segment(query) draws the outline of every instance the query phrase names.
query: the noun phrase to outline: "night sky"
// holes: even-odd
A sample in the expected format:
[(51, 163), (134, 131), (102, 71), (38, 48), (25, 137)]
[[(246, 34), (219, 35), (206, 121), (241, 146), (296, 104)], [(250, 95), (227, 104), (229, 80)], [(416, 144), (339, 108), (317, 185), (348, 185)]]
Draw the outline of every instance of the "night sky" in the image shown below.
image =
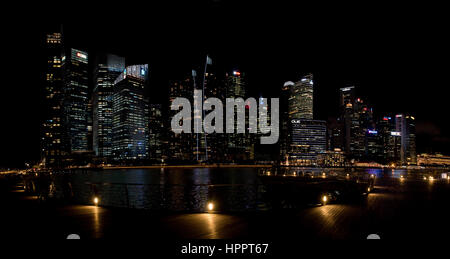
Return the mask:
[[(418, 152), (439, 152), (450, 154), (450, 139), (448, 118), (449, 50), (447, 20), (438, 7), (383, 4), (360, 6), (336, 6), (282, 5), (274, 1), (260, 2), (244, 5), (235, 1), (202, 1), (192, 4), (169, 1), (163, 5), (114, 4), (107, 2), (102, 6), (91, 7), (82, 3), (52, 6), (41, 12), (33, 11), (33, 5), (25, 10), (17, 7), (11, 11), (17, 14), (13, 20), (2, 19), (6, 44), (3, 48), (3, 73), (1, 103), (1, 149), (0, 167), (22, 167), (24, 162), (39, 159), (39, 123), (41, 90), (44, 86), (45, 58), (42, 45), (45, 30), (63, 22), (67, 45), (83, 50), (88, 50), (91, 56), (100, 51), (126, 56), (128, 63), (149, 63), (150, 70), (151, 102), (158, 102), (167, 88), (168, 80), (181, 78), (203, 62), (207, 53), (212, 57), (216, 72), (238, 70), (246, 73), (251, 96), (276, 97), (283, 82), (299, 80), (304, 73), (313, 72), (315, 77), (315, 118), (327, 120), (337, 115), (339, 88), (351, 85), (356, 85), (358, 95), (372, 104), (376, 117), (402, 112), (414, 114), (417, 119), (417, 138)], [(52, 15), (60, 18), (55, 22), (48, 18)]]

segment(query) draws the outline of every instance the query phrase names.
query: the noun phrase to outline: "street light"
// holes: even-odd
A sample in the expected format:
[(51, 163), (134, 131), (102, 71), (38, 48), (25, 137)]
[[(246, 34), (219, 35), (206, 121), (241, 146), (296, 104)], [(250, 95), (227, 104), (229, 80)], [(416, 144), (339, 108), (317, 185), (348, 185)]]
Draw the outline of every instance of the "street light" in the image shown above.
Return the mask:
[(322, 198), (322, 205), (326, 205), (326, 204), (328, 200), (328, 199), (327, 195), (323, 195)]
[(98, 206), (99, 202), (99, 201), (98, 197), (94, 197), (93, 201), (94, 201), (95, 206)]
[(212, 211), (214, 208), (214, 204), (211, 202), (209, 202), (207, 206), (208, 210), (208, 211)]

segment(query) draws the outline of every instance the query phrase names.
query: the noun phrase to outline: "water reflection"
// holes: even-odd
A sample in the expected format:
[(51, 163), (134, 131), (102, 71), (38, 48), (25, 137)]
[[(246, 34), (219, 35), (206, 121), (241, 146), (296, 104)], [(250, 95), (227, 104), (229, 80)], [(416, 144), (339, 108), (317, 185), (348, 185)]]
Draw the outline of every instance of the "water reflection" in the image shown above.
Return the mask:
[[(187, 212), (205, 212), (209, 202), (214, 200), (214, 210), (221, 211), (250, 211), (271, 209), (269, 203), (275, 194), (286, 194), (291, 201), (302, 200), (300, 196), (305, 194), (296, 192), (304, 187), (292, 187), (293, 193), (289, 194), (290, 188), (284, 184), (278, 189), (271, 193), (266, 180), (282, 178), (285, 183), (307, 179), (317, 182), (330, 182), (337, 181), (362, 183), (369, 180), (374, 182), (376, 192), (382, 191), (384, 187), (395, 192), (406, 192), (418, 184), (423, 186), (426, 191), (431, 192), (436, 183), (450, 185), (449, 175), (441, 170), (372, 169), (360, 170), (305, 168), (294, 168), (260, 170), (252, 168), (194, 168), (138, 169), (94, 171), (79, 171), (69, 174), (55, 174), (49, 176), (47, 188), (37, 188), (41, 190), (48, 190), (48, 196), (52, 198), (70, 200), (79, 204), (92, 204), (93, 197), (99, 197), (102, 206), (121, 207), (157, 210)], [(46, 182), (39, 178), (26, 185), (33, 186)], [(284, 196), (280, 202), (285, 202)]]

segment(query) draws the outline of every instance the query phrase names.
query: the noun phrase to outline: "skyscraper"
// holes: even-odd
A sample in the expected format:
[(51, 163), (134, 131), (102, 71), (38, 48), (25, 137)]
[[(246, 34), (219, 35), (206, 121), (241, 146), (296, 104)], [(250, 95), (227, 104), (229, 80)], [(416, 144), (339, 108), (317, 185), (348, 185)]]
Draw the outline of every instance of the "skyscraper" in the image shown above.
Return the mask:
[(64, 74), (63, 67), (63, 41), (61, 32), (54, 32), (46, 35), (45, 49), (46, 53), (46, 72), (44, 94), (45, 98), (43, 101), (45, 109), (43, 113), (41, 134), (41, 157), (47, 167), (63, 167), (64, 158), (68, 155), (69, 147), (67, 141), (64, 120), (64, 83), (63, 78)]
[(64, 99), (65, 121), (70, 148), (70, 152), (88, 151), (88, 109), (90, 94), (89, 96), (88, 79), (88, 56), (87, 52), (71, 48), (68, 52), (63, 61), (64, 72), (65, 74), (64, 79), (65, 83), (64, 90)]
[(377, 124), (378, 131), (381, 139), (381, 143), (383, 148), (383, 157), (384, 163), (396, 163), (400, 161), (401, 141), (401, 132), (397, 132), (396, 129), (395, 117), (388, 116), (384, 116)]
[(113, 158), (120, 161), (141, 160), (148, 159), (148, 147), (149, 143), (148, 138), (148, 101), (145, 96), (145, 90), (148, 74), (148, 65), (135, 65), (133, 66), (128, 66), (119, 76), (114, 83), (114, 91), (112, 99), (113, 103), (113, 145), (112, 150)]
[(93, 149), (96, 155), (101, 158), (110, 158), (112, 155), (112, 129), (113, 107), (113, 90), (114, 82), (117, 78), (125, 69), (125, 58), (109, 54), (101, 55), (97, 58), (95, 66), (94, 77), (93, 102)]
[[(340, 114), (338, 122), (338, 127), (333, 134), (341, 134), (341, 136), (333, 135), (334, 139), (340, 142), (343, 141), (342, 146), (348, 158), (358, 161), (379, 159), (381, 150), (380, 145), (379, 135), (376, 129), (373, 117), (373, 110), (363, 99), (355, 97), (355, 89), (352, 85), (351, 87), (340, 88)], [(337, 147), (340, 143), (335, 143)]]
[(380, 131), (375, 129), (369, 129), (366, 134), (365, 143), (365, 148), (366, 152), (364, 158), (364, 159), (368, 161), (383, 162), (384, 160), (383, 148), (382, 141), (382, 137)]
[(150, 104), (149, 107), (149, 159), (154, 162), (162, 162), (167, 159), (167, 158), (163, 151), (163, 142), (165, 137), (164, 133), (166, 130), (164, 124), (162, 112), (162, 108), (161, 104)]
[(401, 163), (404, 165), (413, 165), (417, 164), (416, 148), (415, 125), (415, 119), (413, 116), (402, 114), (397, 114), (396, 117), (396, 132), (400, 132), (401, 138), (401, 152), (400, 150)]
[(317, 161), (317, 157), (320, 153), (324, 153), (326, 150), (326, 122), (317, 120), (303, 120), (293, 119), (291, 122), (292, 126), (291, 145), (290, 143), (291, 149), (289, 159), (293, 164), (306, 165), (316, 165)]
[(345, 126), (350, 128), (350, 147), (349, 154), (351, 158), (355, 158), (357, 160), (363, 160), (367, 159), (367, 137), (375, 137), (376, 134), (370, 134), (369, 130), (376, 132), (373, 123), (373, 115), (372, 110), (361, 98), (357, 98), (353, 103), (352, 110), (350, 114), (350, 120), (345, 122), (350, 123), (350, 126)]
[(313, 120), (313, 74), (308, 74), (303, 77), (297, 82), (291, 86), (291, 95), (289, 100), (290, 112), (291, 119), (302, 119)]
[[(187, 161), (194, 161), (197, 157), (197, 153), (200, 156), (199, 152), (201, 152), (201, 146), (199, 143), (199, 148), (197, 152), (196, 140), (196, 134), (188, 133), (181, 133), (177, 134), (170, 130), (168, 130), (168, 146), (165, 147), (168, 158), (169, 159), (174, 162)], [(183, 80), (171, 80), (169, 83), (169, 105), (178, 97), (186, 98), (193, 104), (194, 80), (190, 74)], [(172, 124), (171, 123), (171, 118), (179, 111), (171, 111), (169, 106), (168, 110), (170, 111), (166, 121), (164, 122), (168, 125)], [(191, 123), (192, 126), (192, 120)]]
[[(228, 134), (222, 134), (218, 133), (210, 134), (205, 133), (203, 134), (194, 134), (195, 138), (200, 137), (199, 142), (200, 146), (199, 151), (200, 157), (206, 156), (205, 150), (207, 150), (207, 160), (211, 162), (228, 162), (229, 157), (227, 157), (228, 152), (227, 149), (227, 140)], [(219, 73), (219, 75), (210, 69), (210, 72), (207, 72), (205, 76), (205, 90), (204, 94), (206, 99), (211, 97), (216, 98), (220, 100), (225, 101), (228, 86), (227, 81), (223, 79), (223, 75)], [(197, 147), (195, 142), (194, 149)], [(205, 115), (209, 114), (205, 111)]]
[(341, 129), (337, 130), (343, 135), (335, 138), (342, 141), (341, 145), (346, 154), (350, 154), (351, 130), (351, 119), (353, 112), (353, 106), (355, 98), (355, 89), (352, 85), (351, 87), (340, 88), (340, 125)]
[(282, 90), (282, 105), (281, 109), (282, 115), (287, 122), (281, 124), (288, 133), (282, 133), (282, 139), (287, 143), (281, 143), (281, 156), (282, 161), (286, 161), (290, 164), (307, 165), (317, 165), (317, 159), (319, 154), (326, 151), (327, 142), (326, 138), (327, 130), (326, 121), (314, 120), (313, 111), (313, 88), (314, 86), (312, 74), (308, 74), (301, 78), (299, 82), (295, 83), (289, 81), (284, 84)]
[[(246, 124), (248, 120), (248, 112), (249, 104), (244, 104), (245, 121), (243, 122), (237, 120), (238, 107), (235, 107), (234, 134), (226, 134), (227, 139), (226, 156), (228, 161), (242, 161), (254, 159), (254, 144), (252, 140), (252, 134), (249, 133)], [(246, 82), (244, 73), (236, 70), (231, 73), (227, 73), (225, 77), (226, 94), (226, 98), (242, 98), (245, 102), (246, 98)], [(237, 129), (242, 126), (245, 130), (245, 133), (237, 133)]]
[(290, 125), (291, 127), (289, 110), (290, 88), (295, 84), (291, 81), (286, 81), (283, 85), (281, 89), (280, 98), (280, 139), (279, 143), (280, 149), (280, 161), (284, 162), (288, 160), (289, 145), (290, 134), (291, 132)]

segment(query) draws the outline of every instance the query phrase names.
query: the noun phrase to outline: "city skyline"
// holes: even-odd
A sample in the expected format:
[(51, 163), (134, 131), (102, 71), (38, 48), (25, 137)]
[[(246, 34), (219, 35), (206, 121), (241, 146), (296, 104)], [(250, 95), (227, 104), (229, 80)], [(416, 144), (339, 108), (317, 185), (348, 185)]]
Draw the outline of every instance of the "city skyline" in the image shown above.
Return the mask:
[[(433, 3), (335, 2), (207, 0), (185, 1), (165, 0), (141, 2), (49, 2), (13, 3), (4, 8), (9, 15), (2, 16), (2, 81), (0, 95), (0, 200), (4, 208), (0, 220), (7, 223), (2, 232), (8, 240), (53, 240), (61, 239), (146, 241), (146, 253), (182, 256), (259, 256), (289, 253), (301, 256), (311, 240), (322, 247), (331, 240), (445, 240), (450, 227), (445, 221), (449, 216), (450, 176), (450, 124), (447, 119), (449, 78), (450, 40), (447, 36), (449, 17), (445, 8)], [(348, 255), (353, 249), (341, 249)]]
[[(246, 131), (246, 112), (256, 109), (256, 100), (250, 96), (246, 72), (236, 69), (228, 73), (213, 67), (213, 60), (207, 54), (202, 73), (197, 73), (196, 69), (182, 81), (175, 81), (168, 92), (161, 91), (159, 97), (149, 82), (149, 65), (126, 65), (127, 59), (109, 54), (94, 57), (94, 65), (87, 52), (72, 48), (65, 41), (63, 26), (55, 27), (53, 32), (46, 33), (45, 50), (47, 61), (45, 88), (46, 95), (41, 104), (47, 111), (42, 115), (41, 148), (40, 166), (62, 168), (69, 166), (90, 164), (105, 165), (113, 162), (121, 164), (146, 164), (213, 163), (260, 163), (266, 161), (289, 165), (323, 166), (318, 160), (329, 161), (340, 156), (333, 164), (340, 166), (353, 165), (359, 162), (375, 162), (384, 164), (417, 165), (415, 116), (396, 114), (395, 121), (385, 115), (382, 120), (374, 116), (373, 106), (359, 97), (354, 86), (340, 88), (340, 104), (337, 125), (314, 117), (314, 74), (308, 73), (295, 82), (288, 81), (280, 88), (282, 122), (280, 143), (278, 100), (275, 117), (273, 111), (274, 107), (270, 106), (271, 114), (268, 119), (276, 129), (275, 146), (268, 152), (260, 149), (250, 133), (265, 136), (260, 131), (250, 132), (255, 126), (251, 121)], [(234, 134), (222, 136), (214, 132), (210, 133), (203, 132), (197, 124), (207, 117), (202, 107), (205, 98), (215, 97), (219, 102), (226, 98), (234, 103), (231, 111), (234, 117), (229, 126), (227, 114), (227, 131), (232, 127)], [(194, 112), (189, 111), (183, 117), (183, 123), (177, 126), (186, 124), (187, 130), (175, 131), (172, 119), (169, 125), (167, 117), (171, 118), (179, 105), (172, 102), (180, 97), (188, 103), (194, 100)], [(161, 116), (159, 120), (149, 113), (150, 104), (155, 109), (159, 104)], [(191, 134), (192, 117), (194, 122), (195, 134)], [(171, 146), (155, 145), (159, 142), (167, 143)], [(158, 136), (149, 134), (161, 129)], [(240, 98), (243, 104), (236, 103), (235, 98)], [(93, 85), (89, 85), (89, 78), (94, 78)], [(87, 71), (93, 66), (93, 74)], [(170, 124), (173, 132), (167, 131)], [(251, 102), (244, 105), (244, 99)], [(200, 109), (196, 106), (200, 101)], [(339, 165), (337, 161), (345, 161)], [(215, 124), (219, 123), (215, 117)]]
[[(417, 141), (418, 153), (429, 152), (440, 152), (448, 155), (448, 138), (445, 134), (448, 125), (444, 122), (436, 119), (437, 114), (430, 111), (430, 105), (442, 105), (441, 102), (433, 102), (427, 96), (434, 93), (426, 93), (423, 98), (413, 91), (400, 90), (412, 88), (404, 85), (423, 85), (424, 78), (417, 78), (417, 82), (411, 83), (415, 79), (402, 77), (403, 70), (397, 77), (388, 66), (385, 85), (380, 84), (380, 78), (375, 78), (371, 81), (371, 75), (363, 75), (369, 71), (360, 72), (352, 71), (330, 71), (327, 65), (334, 62), (327, 62), (321, 67), (318, 62), (325, 54), (318, 55), (316, 61), (311, 54), (306, 54), (302, 51), (293, 51), (289, 58), (285, 58), (281, 55), (274, 55), (274, 49), (267, 56), (267, 61), (261, 64), (257, 58), (253, 60), (256, 53), (249, 48), (248, 43), (243, 42), (241, 52), (234, 53), (239, 47), (234, 46), (229, 49), (217, 48), (226, 42), (217, 43), (217, 34), (213, 45), (205, 50), (200, 47), (188, 53), (187, 49), (195, 43), (190, 43), (185, 47), (172, 53), (166, 52), (153, 59), (149, 56), (150, 47), (135, 48), (127, 53), (127, 49), (137, 41), (132, 37), (115, 44), (105, 44), (108, 40), (96, 42), (100, 37), (104, 37), (107, 32), (91, 39), (93, 32), (86, 28), (85, 32), (70, 25), (66, 30), (74, 42), (74, 47), (87, 51), (93, 56), (101, 52), (108, 52), (118, 55), (124, 54), (132, 61), (142, 59), (150, 65), (150, 85), (158, 85), (157, 89), (165, 89), (169, 78), (181, 78), (183, 74), (188, 74), (192, 68), (197, 67), (205, 53), (209, 53), (215, 61), (216, 66), (226, 67), (228, 71), (234, 68), (246, 71), (248, 78), (249, 92), (254, 96), (276, 96), (279, 88), (286, 81), (290, 80), (295, 81), (308, 72), (313, 72), (316, 81), (314, 109), (317, 119), (328, 120), (338, 115), (338, 109), (335, 108), (338, 101), (337, 95), (340, 88), (355, 85), (363, 98), (373, 103), (374, 111), (377, 118), (403, 113), (410, 113), (417, 114)], [(2, 166), (18, 166), (26, 161), (34, 161), (39, 158), (37, 150), (32, 148), (37, 145), (30, 136), (25, 143), (34, 143), (30, 149), (26, 151), (26, 158), (18, 159), (5, 159)], [(32, 76), (24, 80), (29, 84), (38, 82), (42, 83), (42, 64), (37, 71), (33, 71)], [(128, 42), (120, 51), (112, 52), (106, 49), (113, 49), (124, 42)], [(19, 149), (7, 140), (8, 145), (16, 155)], [(43, 29), (36, 31), (32, 36), (39, 36), (42, 42)], [(37, 101), (27, 96), (30, 105), (38, 106)], [(417, 105), (419, 99), (424, 99), (425, 105), (419, 109)], [(304, 54), (305, 62), (292, 62)], [(280, 68), (278, 64), (291, 59), (290, 63)], [(42, 45), (38, 44), (29, 48), (36, 50), (42, 49)], [(36, 121), (25, 125), (37, 128)], [(168, 59), (158, 65), (157, 61), (164, 57)], [(169, 64), (174, 66), (173, 72), (166, 69)], [(342, 59), (345, 66), (352, 67), (349, 62)], [(17, 95), (17, 90), (11, 89), (12, 96)], [(400, 86), (397, 90), (391, 86), (396, 83)], [(100, 44), (105, 47), (105, 51), (99, 51)], [(185, 56), (175, 57), (181, 52), (185, 52)], [(39, 59), (33, 58), (33, 62), (37, 63)], [(394, 80), (405, 80), (404, 84), (400, 82)], [(78, 45), (85, 45), (85, 48), (79, 48)], [(142, 55), (136, 54), (143, 50)], [(286, 54), (286, 49), (280, 52)], [(355, 53), (349, 57), (355, 58)], [(393, 92), (387, 92), (390, 87)], [(442, 98), (440, 95), (432, 98)], [(128, 34), (135, 35), (136, 31)], [(187, 61), (186, 56), (192, 57)], [(302, 63), (296, 67), (295, 63)], [(377, 92), (373, 89), (382, 89)], [(40, 41), (35, 38), (33, 42)]]

